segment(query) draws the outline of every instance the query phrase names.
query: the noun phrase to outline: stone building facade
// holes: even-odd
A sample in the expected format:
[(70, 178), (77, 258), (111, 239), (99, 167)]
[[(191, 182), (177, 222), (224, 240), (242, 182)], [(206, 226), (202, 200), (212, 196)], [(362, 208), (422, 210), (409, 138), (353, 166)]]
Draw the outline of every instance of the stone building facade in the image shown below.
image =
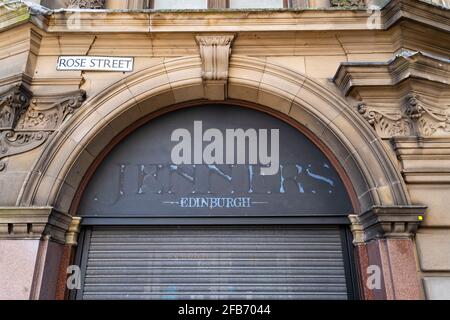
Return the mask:
[[(0, 299), (63, 299), (72, 297), (66, 286), (67, 267), (76, 263), (80, 255), (80, 236), (87, 220), (78, 214), (83, 193), (94, 172), (115, 144), (139, 126), (160, 115), (195, 106), (234, 105), (261, 111), (294, 126), (318, 145), (336, 169), (347, 189), (353, 210), (348, 212), (347, 225), (352, 235), (349, 258), (354, 266), (354, 297), (365, 299), (450, 299), (450, 20), (449, 3), (444, 0), (337, 1), (317, 0), (269, 1), (268, 8), (247, 8), (238, 1), (205, 1), (201, 9), (165, 7), (160, 2), (140, 0), (61, 0), (3, 1), (0, 7)], [(133, 57), (133, 70), (89, 70), (70, 65), (65, 71), (57, 68), (60, 57)], [(380, 272), (380, 286), (371, 277)]]

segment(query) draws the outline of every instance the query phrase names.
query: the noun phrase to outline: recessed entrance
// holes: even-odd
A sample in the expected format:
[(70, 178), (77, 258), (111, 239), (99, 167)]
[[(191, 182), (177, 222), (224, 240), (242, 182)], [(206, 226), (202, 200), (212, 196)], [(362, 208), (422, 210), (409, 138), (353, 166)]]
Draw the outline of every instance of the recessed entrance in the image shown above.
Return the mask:
[(253, 226), (171, 226), (149, 227), (92, 227), (85, 233), (87, 255), (85, 263), (85, 277), (83, 290), (79, 297), (86, 299), (345, 299), (349, 298), (345, 270), (342, 231), (339, 227), (275, 226), (251, 225)]
[[(83, 194), (78, 211), (83, 220), (83, 228), (76, 260), (82, 266), (83, 287), (71, 296), (78, 299), (344, 299), (354, 298), (348, 215), (353, 209), (346, 188), (333, 164), (317, 146), (296, 128), (263, 112), (231, 105), (205, 105), (177, 110), (153, 119), (130, 134), (113, 149), (97, 168)], [(177, 129), (192, 138), (178, 154), (185, 162), (173, 163), (173, 150), (184, 141), (173, 136)], [(225, 137), (231, 130), (235, 132), (233, 150), (227, 149), (225, 142), (214, 144), (221, 135)], [(201, 138), (194, 126), (200, 121), (202, 125)], [(277, 132), (279, 140), (270, 139), (270, 132)], [(202, 154), (201, 161), (195, 159), (198, 149)], [(214, 163), (204, 159), (224, 159)], [(268, 139), (260, 138), (269, 132)]]

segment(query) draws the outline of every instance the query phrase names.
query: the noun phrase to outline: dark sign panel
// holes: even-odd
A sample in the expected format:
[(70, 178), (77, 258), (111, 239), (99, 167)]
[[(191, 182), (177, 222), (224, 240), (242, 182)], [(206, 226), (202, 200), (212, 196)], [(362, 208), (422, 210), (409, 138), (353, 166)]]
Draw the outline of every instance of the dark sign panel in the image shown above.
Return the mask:
[(179, 110), (154, 119), (131, 134), (114, 149), (99, 167), (85, 191), (79, 210), (80, 216), (208, 216), (297, 215), (307, 216), (330, 215), (348, 215), (352, 210), (348, 196), (341, 180), (329, 161), (315, 145), (296, 129), (285, 123), (264, 113), (249, 109), (225, 105), (212, 105)]

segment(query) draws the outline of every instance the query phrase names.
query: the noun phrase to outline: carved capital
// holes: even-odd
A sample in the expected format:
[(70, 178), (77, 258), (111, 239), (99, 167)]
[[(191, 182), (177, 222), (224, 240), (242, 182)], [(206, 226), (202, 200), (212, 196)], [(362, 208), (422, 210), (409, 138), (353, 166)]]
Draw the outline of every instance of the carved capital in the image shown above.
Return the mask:
[(419, 96), (415, 94), (411, 94), (406, 97), (406, 101), (404, 109), (405, 116), (410, 118), (411, 130), (416, 136), (424, 137), (433, 135), (439, 131), (447, 133), (450, 132), (450, 115), (448, 111), (443, 109), (430, 106), (428, 106), (422, 102)]
[(70, 0), (68, 7), (71, 8), (91, 9), (103, 9), (105, 5), (105, 0)]
[(409, 135), (410, 131), (410, 126), (407, 120), (405, 120), (400, 110), (394, 108), (388, 109), (381, 109), (367, 106), (364, 102), (357, 105), (357, 110), (363, 117), (375, 130), (379, 136), (383, 138), (387, 138), (395, 136), (402, 136)]
[(413, 237), (424, 218), (426, 207), (424, 206), (376, 206), (360, 215), (351, 215), (350, 218), (352, 224), (351, 227), (354, 237), (354, 244), (359, 244), (366, 243), (374, 239), (384, 239), (388, 238), (395, 239), (408, 239)]
[(425, 137), (440, 134), (446, 134), (450, 132), (450, 115), (448, 111), (443, 109), (424, 104), (416, 94), (410, 94), (405, 98), (405, 102), (403, 108), (370, 107), (363, 103), (359, 103), (356, 108), (363, 117), (375, 130), (381, 138), (388, 138), (400, 136), (414, 136)]
[(0, 130), (10, 130), (14, 129), (20, 117), (25, 111), (27, 109), (30, 102), (31, 92), (23, 86), (16, 86), (0, 95)]
[(59, 127), (62, 123), (82, 105), (86, 97), (85, 91), (81, 90), (70, 92), (63, 95), (58, 95), (38, 96), (32, 99), (29, 109), (21, 118), (19, 122), (18, 129), (23, 130), (54, 130)]
[(205, 81), (210, 80), (227, 80), (228, 76), (228, 71), (229, 59), (231, 51), (231, 45), (235, 35), (209, 35), (207, 36), (196, 36), (196, 40), (200, 48), (200, 54), (202, 61), (202, 77)]
[(65, 244), (73, 246), (77, 246), (78, 242), (77, 244), (78, 235), (80, 231), (80, 227), (82, 218), (80, 217), (72, 217), (72, 220), (69, 226), (65, 236)]

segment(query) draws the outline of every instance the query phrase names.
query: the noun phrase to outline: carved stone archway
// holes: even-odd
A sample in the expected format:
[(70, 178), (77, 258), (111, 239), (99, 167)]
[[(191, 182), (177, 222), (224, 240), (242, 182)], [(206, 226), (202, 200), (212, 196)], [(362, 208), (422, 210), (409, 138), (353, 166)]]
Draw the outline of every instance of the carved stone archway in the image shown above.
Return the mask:
[[(410, 205), (410, 201), (400, 173), (389, 157), (380, 139), (360, 115), (341, 98), (324, 86), (305, 76), (283, 67), (271, 64), (259, 59), (234, 55), (230, 62), (227, 89), (227, 98), (255, 103), (276, 111), (307, 128), (332, 151), (350, 179), (359, 201), (360, 213), (364, 212), (374, 206)], [(43, 153), (26, 182), (18, 201), (21, 206), (51, 206), (62, 213), (68, 213), (78, 185), (87, 169), (94, 159), (113, 137), (140, 118), (171, 105), (206, 98), (201, 75), (201, 60), (196, 56), (171, 60), (159, 65), (138, 72), (116, 83), (100, 94), (87, 100), (79, 112), (53, 134)]]
[[(418, 225), (417, 216), (423, 213), (423, 207), (412, 205), (399, 170), (395, 166), (381, 140), (367, 122), (336, 93), (314, 80), (287, 68), (272, 64), (260, 59), (235, 55), (230, 59), (228, 76), (223, 98), (261, 106), (280, 115), (284, 120), (296, 123), (304, 127), (332, 153), (354, 190), (356, 202), (354, 215), (352, 219), (360, 268), (374, 263), (383, 266), (384, 285), (379, 291), (362, 293), (365, 298), (400, 298), (405, 286), (411, 286), (410, 282), (402, 286), (396, 276), (405, 270), (394, 270), (388, 265), (395, 253), (407, 249), (408, 255), (399, 257), (414, 269), (414, 250), (410, 239)], [(166, 61), (133, 74), (117, 82), (98, 95), (89, 98), (75, 115), (53, 134), (22, 188), (18, 203), (21, 207), (52, 207), (52, 215), (68, 217), (75, 215), (76, 201), (84, 176), (99, 155), (119, 133), (143, 118), (174, 105), (210, 99), (202, 73), (202, 62), (199, 56), (191, 56)], [(75, 245), (77, 228), (73, 224), (66, 237), (66, 244)], [(415, 298), (420, 296), (419, 282), (414, 277), (412, 286)], [(392, 242), (383, 241), (392, 236)], [(365, 273), (360, 271), (364, 282)]]

